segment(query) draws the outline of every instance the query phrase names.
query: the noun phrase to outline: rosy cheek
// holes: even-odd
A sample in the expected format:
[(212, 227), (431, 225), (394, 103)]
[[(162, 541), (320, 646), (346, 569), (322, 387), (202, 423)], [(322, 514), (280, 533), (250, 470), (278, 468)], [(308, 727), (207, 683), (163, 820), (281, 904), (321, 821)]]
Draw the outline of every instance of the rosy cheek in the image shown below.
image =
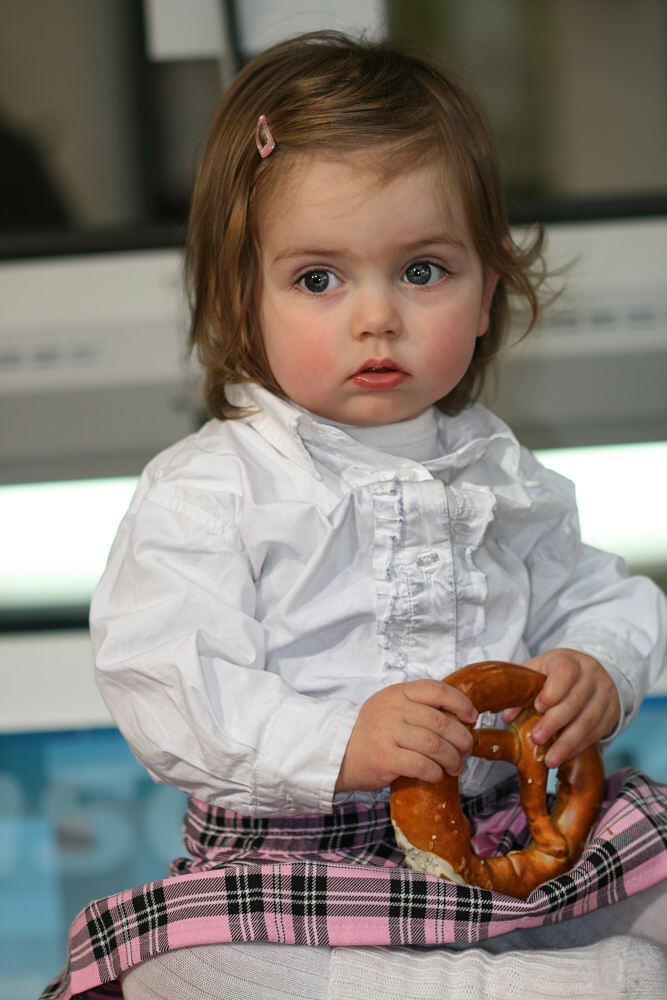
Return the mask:
[(312, 408), (313, 402), (312, 395), (325, 383), (327, 371), (331, 372), (331, 360), (321, 340), (313, 335), (312, 329), (304, 330), (297, 329), (296, 324), (290, 329), (286, 328), (278, 330), (274, 327), (271, 338), (267, 338), (267, 351), (271, 367), (277, 380), (287, 395), (306, 406)]
[(295, 374), (300, 373), (305, 378), (312, 378), (329, 371), (334, 360), (331, 347), (327, 341), (326, 335), (309, 326), (308, 329), (299, 331), (292, 339), (290, 345), (290, 365)]
[(455, 326), (449, 329), (446, 337), (438, 339), (438, 343), (434, 347), (429, 363), (431, 374), (435, 379), (443, 379), (448, 380), (452, 377), (458, 380), (465, 373), (471, 360), (477, 338), (475, 328), (470, 323), (459, 328)]

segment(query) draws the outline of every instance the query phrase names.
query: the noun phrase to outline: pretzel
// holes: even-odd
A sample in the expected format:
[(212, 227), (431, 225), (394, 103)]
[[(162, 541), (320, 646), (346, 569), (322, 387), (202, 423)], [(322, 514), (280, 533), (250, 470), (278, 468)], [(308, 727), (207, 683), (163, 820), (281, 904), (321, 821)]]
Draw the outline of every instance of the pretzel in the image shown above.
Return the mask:
[(567, 871), (579, 857), (588, 833), (599, 812), (604, 789), (604, 769), (597, 744), (559, 767), (555, 802), (549, 815), (546, 808), (547, 768), (543, 760), (553, 739), (541, 745), (534, 744), (529, 734), (540, 715), (533, 708), (534, 700), (544, 684), (545, 676), (525, 667), (498, 661), (486, 661), (463, 668), (446, 677), (444, 682), (467, 695), (480, 713), (521, 706), (524, 710), (507, 730), (470, 728), (474, 742), (472, 755), (490, 760), (505, 760), (517, 766), (520, 777), (520, 801), (532, 839), (526, 848), (497, 857), (479, 858), (470, 847), (470, 825), (461, 808), (457, 777), (446, 775), (436, 784), (400, 776), (391, 785), (390, 808), (396, 839), (410, 868), (434, 874), (461, 884), (470, 884), (525, 900), (540, 884)]

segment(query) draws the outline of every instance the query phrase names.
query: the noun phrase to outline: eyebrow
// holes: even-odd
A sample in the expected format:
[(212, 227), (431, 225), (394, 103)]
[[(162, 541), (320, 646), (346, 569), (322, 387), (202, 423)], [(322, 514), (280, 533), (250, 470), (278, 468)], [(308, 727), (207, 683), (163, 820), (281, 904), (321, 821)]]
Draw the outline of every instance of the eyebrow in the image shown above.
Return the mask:
[[(272, 262), (277, 263), (283, 261), (303, 257), (345, 257), (356, 262), (360, 256), (341, 248), (308, 246), (300, 247), (294, 246), (286, 248), (275, 255)], [(415, 252), (425, 247), (436, 245), (445, 246), (460, 250), (466, 250), (465, 243), (449, 234), (438, 233), (415, 240), (400, 244), (394, 244), (393, 249), (398, 253), (408, 253)]]

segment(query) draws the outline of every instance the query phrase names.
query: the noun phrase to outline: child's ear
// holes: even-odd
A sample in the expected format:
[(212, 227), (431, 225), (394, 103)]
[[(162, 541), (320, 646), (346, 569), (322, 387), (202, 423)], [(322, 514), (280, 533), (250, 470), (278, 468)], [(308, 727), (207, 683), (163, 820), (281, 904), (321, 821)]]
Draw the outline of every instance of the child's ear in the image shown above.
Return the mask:
[(477, 335), (479, 337), (483, 336), (486, 332), (489, 324), (490, 310), (496, 287), (499, 279), (499, 275), (491, 269), (485, 268), (481, 302)]

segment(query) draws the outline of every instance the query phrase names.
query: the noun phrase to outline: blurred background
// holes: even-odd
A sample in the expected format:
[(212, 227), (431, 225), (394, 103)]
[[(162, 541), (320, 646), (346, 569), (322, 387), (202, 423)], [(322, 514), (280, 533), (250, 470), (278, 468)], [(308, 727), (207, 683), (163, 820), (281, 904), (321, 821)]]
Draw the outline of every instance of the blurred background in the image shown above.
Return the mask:
[[(300, 31), (331, 28), (417, 42), (452, 64), (481, 95), (498, 142), (515, 237), (537, 220), (547, 227), (549, 265), (566, 269), (558, 297), (528, 341), (506, 351), (484, 399), (546, 463), (576, 481), (585, 541), (622, 553), (631, 568), (667, 585), (667, 2), (662, 0), (162, 0), (0, 0), (0, 845), (0, 998), (34, 999), (65, 960), (66, 930), (77, 911), (91, 899), (161, 876), (178, 853), (185, 796), (151, 782), (126, 748), (95, 689), (86, 619), (90, 596), (141, 469), (155, 453), (196, 428), (202, 420), (196, 368), (186, 357), (187, 312), (181, 288), (182, 249), (190, 194), (208, 121), (222, 92), (249, 57), (276, 41)], [(608, 770), (632, 764), (667, 782), (667, 683), (661, 677), (635, 721), (605, 756)]]

